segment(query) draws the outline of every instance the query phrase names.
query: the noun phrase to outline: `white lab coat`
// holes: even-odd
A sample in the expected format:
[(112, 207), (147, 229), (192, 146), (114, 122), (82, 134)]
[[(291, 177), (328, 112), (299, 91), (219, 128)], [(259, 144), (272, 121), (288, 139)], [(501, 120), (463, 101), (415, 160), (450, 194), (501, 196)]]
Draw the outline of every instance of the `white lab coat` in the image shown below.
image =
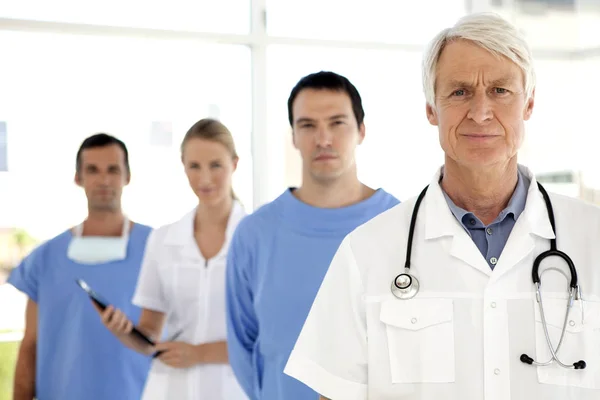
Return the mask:
[[(226, 240), (220, 252), (210, 260), (205, 260), (198, 248), (193, 233), (195, 209), (176, 222), (157, 229), (151, 233), (148, 244), (133, 303), (141, 307), (166, 313), (166, 338), (180, 331), (184, 332), (176, 340), (194, 344), (198, 344), (226, 340), (225, 292), (225, 276), (226, 258), (230, 240), (238, 223), (246, 215), (242, 207), (236, 200), (231, 213), (226, 232)], [(229, 365), (199, 365), (186, 369), (177, 369), (167, 366), (157, 359), (153, 362), (142, 399), (147, 400), (193, 399), (228, 400), (246, 399)]]
[[(450, 211), (438, 182), (440, 172), (435, 176), (421, 205), (415, 231), (411, 270), (421, 282), (420, 293), (413, 300), (398, 300), (391, 293), (392, 279), (403, 271), (410, 220), (416, 199), (406, 201), (358, 228), (343, 241), (332, 263), (284, 371), (333, 400), (460, 400), (569, 400), (598, 400), (600, 395), (600, 209), (571, 198), (550, 194), (556, 219), (558, 249), (569, 254), (576, 266), (583, 291), (584, 315), (577, 300), (570, 315), (563, 344), (558, 355), (568, 365), (581, 359), (587, 362), (586, 370), (565, 370), (557, 366), (539, 367), (524, 364), (518, 359), (523, 352), (543, 362), (550, 357), (535, 300), (531, 274), (534, 258), (550, 246), (549, 239), (554, 237), (542, 196), (530, 171), (520, 165), (521, 171), (531, 178), (525, 209), (516, 223), (493, 272), (471, 238)], [(559, 272), (549, 271), (542, 276), (543, 300), (551, 338), (556, 346), (565, 314), (567, 281)], [(556, 266), (568, 272), (565, 264), (553, 257), (542, 263), (542, 268)]]

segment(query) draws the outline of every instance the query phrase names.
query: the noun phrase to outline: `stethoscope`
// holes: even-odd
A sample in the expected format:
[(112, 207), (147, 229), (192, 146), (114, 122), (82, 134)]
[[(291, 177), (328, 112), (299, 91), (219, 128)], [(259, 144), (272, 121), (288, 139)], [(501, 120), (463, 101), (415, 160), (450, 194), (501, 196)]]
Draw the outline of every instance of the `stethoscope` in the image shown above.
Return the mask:
[[(550, 240), (550, 249), (538, 255), (534, 261), (532, 269), (532, 278), (536, 291), (536, 299), (539, 309), (544, 333), (552, 358), (546, 362), (539, 362), (525, 354), (520, 355), (520, 361), (529, 365), (546, 366), (555, 362), (563, 368), (572, 369), (584, 369), (586, 365), (585, 361), (581, 360), (569, 365), (560, 361), (557, 355), (563, 340), (570, 311), (574, 300), (581, 300), (581, 290), (578, 283), (577, 272), (573, 262), (567, 254), (557, 249), (555, 238)], [(561, 334), (558, 345), (554, 348), (550, 339), (543, 308), (539, 267), (544, 258), (556, 256), (564, 260), (568, 266), (571, 278), (569, 286), (566, 312)], [(399, 299), (407, 300), (416, 296), (420, 286), (418, 279), (410, 272), (410, 265), (413, 239), (419, 207), (427, 191), (427, 185), (417, 198), (412, 215), (409, 230), (404, 272), (395, 277), (391, 286), (392, 294)], [(538, 187), (543, 196), (549, 218), (553, 231), (556, 237), (555, 221), (552, 204), (546, 191), (539, 182)], [(553, 268), (548, 268), (556, 270), (566, 275), (563, 271)]]

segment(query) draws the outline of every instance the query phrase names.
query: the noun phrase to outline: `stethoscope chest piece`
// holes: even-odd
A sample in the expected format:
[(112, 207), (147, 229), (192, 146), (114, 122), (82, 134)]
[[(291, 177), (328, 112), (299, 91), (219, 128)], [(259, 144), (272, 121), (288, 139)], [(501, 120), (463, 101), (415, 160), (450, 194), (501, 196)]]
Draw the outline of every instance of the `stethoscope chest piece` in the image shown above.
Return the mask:
[(411, 274), (406, 269), (405, 272), (397, 276), (392, 283), (391, 287), (391, 291), (393, 295), (399, 299), (411, 299), (418, 293), (419, 289), (419, 282), (417, 278)]

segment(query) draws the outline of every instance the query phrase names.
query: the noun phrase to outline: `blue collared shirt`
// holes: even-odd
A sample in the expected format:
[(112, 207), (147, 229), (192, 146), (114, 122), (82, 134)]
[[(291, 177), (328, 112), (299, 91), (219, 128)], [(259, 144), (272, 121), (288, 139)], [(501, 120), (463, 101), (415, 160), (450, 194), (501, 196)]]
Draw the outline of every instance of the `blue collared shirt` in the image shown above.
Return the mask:
[(471, 237), (492, 270), (496, 265), (516, 221), (525, 208), (526, 201), (530, 180), (519, 170), (517, 185), (507, 206), (492, 223), (486, 226), (472, 213), (461, 208), (456, 205), (442, 189), (442, 191), (453, 214)]

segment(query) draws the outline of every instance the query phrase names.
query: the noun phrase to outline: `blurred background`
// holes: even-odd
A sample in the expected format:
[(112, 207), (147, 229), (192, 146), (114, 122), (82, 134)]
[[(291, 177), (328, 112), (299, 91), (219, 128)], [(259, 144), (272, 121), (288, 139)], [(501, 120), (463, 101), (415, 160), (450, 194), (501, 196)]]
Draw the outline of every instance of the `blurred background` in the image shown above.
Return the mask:
[(84, 219), (86, 212), (85, 197), (73, 182), (76, 150), (84, 138), (101, 130), (123, 139), (131, 152), (132, 180), (124, 195), (124, 207), (130, 218), (156, 227), (179, 218), (196, 203), (179, 163), (179, 144), (187, 129), (201, 117), (217, 117), (233, 131), (240, 159), (234, 182), (236, 192), (249, 212), (276, 197), (287, 187), (300, 184), (300, 160), (292, 146), (286, 104), (291, 87), (304, 75), (320, 70), (332, 70), (347, 76), (357, 87), (365, 101), (367, 136), (358, 153), (359, 176), (367, 185), (384, 188), (402, 200), (417, 193), (429, 180), (443, 160), (435, 128), (426, 123), (420, 64), (425, 44), (439, 31), (469, 12), (496, 11), (516, 24), (525, 34), (533, 50), (538, 78), (535, 108), (520, 157), (551, 190), (600, 204), (597, 109), (600, 90), (600, 0), (156, 0), (3, 0), (0, 13), (0, 399), (10, 399), (14, 361), (22, 333), (25, 298), (3, 282), (9, 271), (36, 245)]

